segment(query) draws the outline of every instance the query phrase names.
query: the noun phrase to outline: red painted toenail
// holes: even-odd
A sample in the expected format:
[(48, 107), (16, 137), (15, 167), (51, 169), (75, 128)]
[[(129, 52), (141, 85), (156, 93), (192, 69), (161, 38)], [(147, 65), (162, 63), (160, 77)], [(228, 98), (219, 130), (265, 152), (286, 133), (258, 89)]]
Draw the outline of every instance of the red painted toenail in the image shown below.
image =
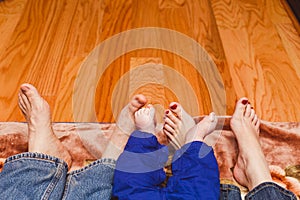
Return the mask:
[(21, 90), (24, 92), (26, 92), (29, 88), (27, 86), (23, 86), (22, 88), (21, 86)]
[(175, 110), (177, 108), (177, 104), (173, 104), (175, 105), (171, 106), (171, 109)]
[(168, 110), (164, 113), (169, 114), (169, 110)]
[(251, 107), (251, 109), (254, 109), (254, 107)]
[(248, 100), (243, 100), (242, 103), (244, 105), (246, 105), (248, 102)]

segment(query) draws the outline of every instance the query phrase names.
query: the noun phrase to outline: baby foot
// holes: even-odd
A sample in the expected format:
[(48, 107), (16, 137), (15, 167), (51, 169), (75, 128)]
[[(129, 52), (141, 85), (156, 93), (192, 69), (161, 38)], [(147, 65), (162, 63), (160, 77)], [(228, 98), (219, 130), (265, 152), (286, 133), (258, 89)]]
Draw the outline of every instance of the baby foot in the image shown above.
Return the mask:
[(63, 159), (68, 165), (70, 169), (72, 161), (70, 154), (62, 144), (59, 140), (54, 133), (52, 129), (51, 120), (50, 109), (48, 104), (39, 94), (35, 87), (29, 84), (21, 84), (20, 91), (18, 97), (18, 103), (21, 110), (28, 124), (28, 148), (29, 152), (36, 152), (45, 154), (57, 157)]
[(155, 114), (155, 110), (153, 106), (150, 105), (146, 108), (142, 108), (135, 112), (135, 124), (138, 130), (143, 131), (141, 132), (146, 132), (154, 134), (155, 128), (155, 120), (154, 118)]

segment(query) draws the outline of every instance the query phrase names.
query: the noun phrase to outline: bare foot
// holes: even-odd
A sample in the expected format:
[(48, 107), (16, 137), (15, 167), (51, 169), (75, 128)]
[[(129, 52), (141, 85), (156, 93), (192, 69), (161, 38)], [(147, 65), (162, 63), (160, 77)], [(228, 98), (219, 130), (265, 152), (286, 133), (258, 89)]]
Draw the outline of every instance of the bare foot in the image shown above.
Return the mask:
[(142, 108), (139, 110), (135, 112), (135, 122), (137, 129), (143, 132), (151, 133), (154, 134), (155, 130), (155, 118), (154, 120), (155, 114), (155, 110), (153, 106), (150, 105), (146, 108)]
[(124, 133), (128, 134), (128, 137), (135, 129), (134, 113), (144, 106), (147, 102), (147, 100), (145, 96), (140, 94), (134, 96), (128, 105), (123, 108), (118, 118), (117, 123), (118, 128)]
[(114, 130), (107, 147), (106, 148), (102, 155), (102, 158), (111, 158), (117, 160), (117, 159), (123, 150), (126, 144), (131, 133), (136, 129), (135, 122), (135, 113), (140, 109), (147, 103), (147, 98), (143, 95), (139, 94), (134, 96), (128, 105), (123, 108), (120, 114), (116, 123), (116, 127)]
[(260, 123), (258, 118), (251, 106), (248, 102), (248, 98), (241, 98), (236, 105), (235, 111), (232, 117), (230, 124), (233, 131), (236, 137), (238, 143), (239, 151), (237, 162), (234, 168), (233, 173), (235, 180), (240, 184), (246, 187), (251, 190), (255, 187), (264, 182), (268, 182), (272, 181), (267, 162), (261, 148), (259, 141), (259, 127)]
[(195, 122), (193, 118), (183, 109), (181, 105), (173, 101), (170, 105), (170, 109), (166, 110), (165, 115), (165, 122), (163, 130), (165, 134), (169, 139), (171, 143), (176, 148), (181, 148), (185, 143), (186, 138), (186, 134), (191, 128), (195, 126)]
[(199, 141), (203, 142), (204, 138), (215, 130), (217, 123), (217, 119), (215, 115), (216, 114), (212, 112), (209, 116), (207, 116), (197, 124), (191, 129), (190, 129), (186, 135), (185, 145), (186, 144), (195, 141)]
[(28, 124), (28, 146), (29, 152), (36, 152), (45, 154), (57, 157), (63, 159), (67, 163), (69, 168), (71, 167), (72, 160), (69, 153), (55, 135), (52, 129), (51, 120), (50, 109), (48, 104), (39, 94), (35, 87), (29, 84), (22, 84), (20, 88), (18, 104)]

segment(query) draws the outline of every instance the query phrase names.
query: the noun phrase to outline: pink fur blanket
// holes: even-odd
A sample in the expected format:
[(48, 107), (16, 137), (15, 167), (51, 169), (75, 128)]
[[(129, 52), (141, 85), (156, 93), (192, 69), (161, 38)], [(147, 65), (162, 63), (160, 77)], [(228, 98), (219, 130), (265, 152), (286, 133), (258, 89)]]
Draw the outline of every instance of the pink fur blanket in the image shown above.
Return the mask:
[[(71, 154), (73, 159), (73, 165), (72, 169), (77, 169), (96, 159), (101, 157), (101, 153), (105, 150), (107, 144), (116, 124), (86, 123), (53, 123), (53, 128), (55, 133), (67, 148)], [(279, 167), (281, 169), (286, 169), (292, 166), (300, 166), (300, 123), (284, 122), (270, 122), (262, 121), (260, 128), (260, 141), (267, 160), (270, 165)], [(236, 161), (238, 150), (236, 141), (229, 124), (230, 120), (228, 117), (221, 117), (219, 121), (222, 121), (215, 132), (209, 136), (207, 143), (213, 146), (219, 165), (221, 179), (233, 181), (231, 169), (234, 165)], [(0, 163), (10, 156), (19, 153), (27, 151), (27, 124), (15, 122), (0, 122)], [(203, 117), (198, 117), (194, 120), (199, 121)], [(1, 163), (0, 168), (1, 171)]]

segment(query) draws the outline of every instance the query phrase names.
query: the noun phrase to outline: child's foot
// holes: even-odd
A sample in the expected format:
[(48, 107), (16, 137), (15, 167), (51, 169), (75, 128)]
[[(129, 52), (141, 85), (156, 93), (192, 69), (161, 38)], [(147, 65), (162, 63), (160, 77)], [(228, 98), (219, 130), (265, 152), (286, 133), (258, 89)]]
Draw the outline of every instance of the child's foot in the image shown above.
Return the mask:
[(147, 100), (145, 96), (140, 94), (134, 96), (128, 105), (123, 108), (118, 118), (117, 123), (118, 128), (124, 133), (125, 133), (128, 135), (130, 135), (135, 129), (134, 115), (136, 111), (137, 111), (144, 106), (147, 102)]
[(28, 148), (29, 152), (36, 152), (45, 154), (57, 157), (63, 159), (67, 164), (70, 169), (72, 161), (70, 154), (55, 135), (52, 129), (51, 123), (51, 119), (50, 110), (48, 103), (41, 97), (35, 87), (29, 84), (22, 84), (20, 88), (18, 104), (28, 124)]
[(203, 142), (204, 138), (215, 130), (217, 123), (218, 120), (217, 119), (215, 115), (216, 114), (212, 112), (209, 116), (207, 116), (197, 124), (191, 129), (190, 129), (186, 135), (186, 137), (185, 144), (196, 141), (200, 141)]
[(251, 190), (258, 185), (263, 182), (272, 181), (267, 162), (261, 148), (259, 141), (259, 127), (260, 123), (258, 118), (251, 106), (246, 98), (242, 98), (237, 102), (235, 110), (230, 123), (232, 129), (236, 137), (238, 143), (239, 151), (237, 162), (234, 168), (233, 173), (234, 177), (238, 183), (246, 187)]
[(135, 124), (138, 130), (140, 130), (140, 131), (154, 134), (155, 130), (155, 120), (154, 118), (155, 114), (155, 110), (153, 106), (149, 106), (146, 108), (142, 108), (135, 112)]
[(180, 104), (176, 103), (177, 102), (172, 102), (170, 105), (170, 109), (166, 110), (165, 115), (165, 122), (163, 130), (165, 134), (166, 134), (170, 141), (176, 148), (180, 148), (185, 144), (186, 134), (191, 128), (195, 126), (195, 122), (193, 118), (188, 114), (185, 111)]

